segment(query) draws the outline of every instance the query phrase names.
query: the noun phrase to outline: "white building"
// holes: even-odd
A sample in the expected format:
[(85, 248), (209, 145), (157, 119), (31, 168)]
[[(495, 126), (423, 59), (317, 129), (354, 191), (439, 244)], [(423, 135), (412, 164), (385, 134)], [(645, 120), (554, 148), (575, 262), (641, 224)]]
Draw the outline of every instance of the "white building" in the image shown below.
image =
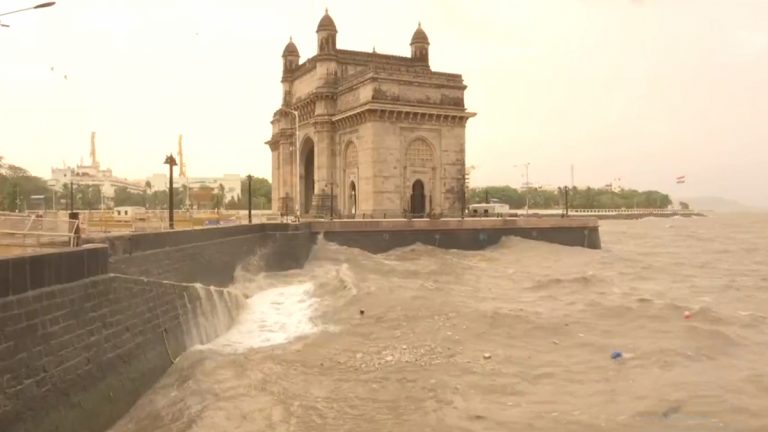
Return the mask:
[(162, 191), (168, 191), (168, 176), (165, 174), (156, 173), (146, 178), (145, 185), (148, 181), (150, 184), (150, 188), (147, 192)]
[(49, 186), (58, 190), (62, 190), (63, 186), (71, 182), (75, 186), (81, 185), (88, 186), (95, 186), (99, 188), (104, 201), (103, 206), (111, 206), (113, 201), (115, 190), (120, 187), (125, 187), (128, 191), (141, 194), (144, 190), (144, 185), (140, 182), (131, 181), (127, 179), (115, 177), (111, 169), (101, 169), (98, 161), (96, 157), (95, 132), (91, 136), (91, 165), (85, 165), (82, 162), (75, 167), (65, 166), (51, 169), (51, 177), (48, 183)]
[(229, 201), (231, 199), (237, 200), (241, 194), (241, 176), (238, 174), (225, 174), (221, 177), (189, 177), (187, 180), (187, 184), (190, 189), (196, 189), (205, 186), (212, 188), (215, 192), (220, 190), (220, 184), (224, 189), (225, 201)]
[[(185, 184), (191, 190), (199, 189), (201, 187), (206, 186), (218, 193), (221, 184), (224, 187), (225, 201), (232, 199), (237, 200), (241, 194), (241, 176), (238, 174), (225, 174), (220, 177), (174, 177), (174, 187), (180, 187)], [(168, 190), (168, 175), (156, 173), (146, 179), (152, 186), (152, 191)]]

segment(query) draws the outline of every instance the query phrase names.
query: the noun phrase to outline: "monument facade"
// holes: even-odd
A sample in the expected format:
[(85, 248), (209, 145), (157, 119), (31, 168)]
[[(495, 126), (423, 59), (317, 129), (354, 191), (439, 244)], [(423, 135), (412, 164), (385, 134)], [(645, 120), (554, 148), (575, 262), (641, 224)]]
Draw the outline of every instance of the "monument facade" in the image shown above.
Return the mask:
[(468, 119), (475, 116), (464, 107), (465, 85), (461, 75), (431, 71), (429, 60), (429, 39), (420, 24), (412, 36), (410, 57), (337, 49), (337, 30), (334, 22), (326, 10), (317, 27), (317, 54), (301, 63), (298, 47), (290, 40), (283, 51), (283, 105), (273, 114), (271, 139), (266, 142), (272, 152), (272, 209), (287, 214), (345, 217), (401, 217), (456, 216), (460, 214), (463, 200), (465, 156), (465, 128)]

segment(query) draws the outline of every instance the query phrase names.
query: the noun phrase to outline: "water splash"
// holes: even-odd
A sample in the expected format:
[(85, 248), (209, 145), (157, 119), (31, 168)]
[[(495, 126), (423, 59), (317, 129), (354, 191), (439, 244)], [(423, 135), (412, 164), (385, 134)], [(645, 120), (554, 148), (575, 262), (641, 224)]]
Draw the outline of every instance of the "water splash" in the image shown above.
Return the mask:
[(214, 349), (234, 353), (240, 353), (256, 348), (285, 343), (303, 335), (315, 332), (317, 327), (312, 320), (317, 301), (312, 295), (314, 288), (313, 283), (304, 283), (270, 289), (258, 293), (248, 299), (246, 307), (235, 326), (222, 336), (211, 343), (200, 348)]

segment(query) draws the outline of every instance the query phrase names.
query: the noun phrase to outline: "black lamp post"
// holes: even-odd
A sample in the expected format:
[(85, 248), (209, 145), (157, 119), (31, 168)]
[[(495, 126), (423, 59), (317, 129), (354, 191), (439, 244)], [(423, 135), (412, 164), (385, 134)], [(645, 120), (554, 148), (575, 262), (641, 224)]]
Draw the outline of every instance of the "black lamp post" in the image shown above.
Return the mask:
[(172, 154), (169, 154), (165, 159), (164, 164), (169, 164), (169, 229), (174, 229), (174, 198), (173, 175), (173, 167), (177, 165), (176, 161)]
[(71, 179), (69, 186), (69, 196), (70, 212), (74, 212), (74, 197), (73, 182)]
[(329, 220), (333, 220), (334, 216), (334, 192), (335, 182), (331, 181), (332, 182), (327, 182), (326, 185), (330, 187), (330, 199)]
[(253, 176), (249, 174), (248, 176), (247, 174), (248, 186), (248, 223), (251, 224), (252, 222), (252, 182)]

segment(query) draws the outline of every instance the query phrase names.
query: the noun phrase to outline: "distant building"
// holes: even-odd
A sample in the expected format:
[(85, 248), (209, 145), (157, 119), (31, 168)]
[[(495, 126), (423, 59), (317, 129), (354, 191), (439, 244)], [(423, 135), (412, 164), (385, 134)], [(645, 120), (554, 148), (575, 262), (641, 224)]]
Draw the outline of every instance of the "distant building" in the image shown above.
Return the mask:
[(300, 63), (298, 47), (290, 40), (283, 50), (283, 105), (272, 115), (272, 137), (266, 142), (272, 153), (272, 209), (279, 212), (326, 215), (331, 212), (349, 217), (365, 214), (414, 215), (437, 214), (460, 215), (465, 169), (465, 127), (468, 119), (476, 114), (467, 111), (464, 104), (465, 85), (461, 75), (432, 71), (429, 61), (429, 39), (420, 24), (413, 34), (410, 43), (410, 57), (348, 50), (337, 48), (337, 28), (326, 10), (317, 27), (317, 54)]
[(221, 177), (189, 177), (186, 182), (189, 188), (193, 190), (206, 186), (212, 188), (217, 194), (223, 188), (226, 202), (232, 199), (236, 200), (240, 198), (241, 192), (241, 176), (238, 174), (225, 174)]
[[(174, 188), (188, 188), (189, 192), (189, 197), (185, 204), (194, 208), (214, 208), (216, 205), (216, 200), (222, 187), (224, 191), (224, 203), (233, 200), (237, 201), (241, 195), (241, 183), (242, 177), (238, 174), (225, 174), (220, 177), (182, 177), (174, 178)], [(156, 173), (146, 179), (151, 185), (153, 191), (168, 191), (168, 175)]]
[(48, 183), (54, 189), (61, 190), (64, 185), (72, 182), (74, 186), (82, 185), (87, 186), (95, 186), (99, 188), (104, 201), (104, 206), (112, 206), (115, 189), (122, 187), (126, 188), (130, 192), (140, 193), (144, 191), (144, 183), (129, 180), (124, 178), (115, 177), (111, 169), (101, 169), (96, 154), (95, 132), (91, 133), (91, 165), (85, 165), (82, 162), (75, 167), (65, 166), (61, 168), (51, 168), (51, 177)]
[(159, 191), (168, 191), (168, 175), (156, 173), (146, 179), (144, 183), (148, 188), (148, 192)]
[(621, 178), (615, 178), (609, 183), (608, 183), (601, 188), (602, 190), (616, 192), (622, 192), (624, 189), (621, 183)]

